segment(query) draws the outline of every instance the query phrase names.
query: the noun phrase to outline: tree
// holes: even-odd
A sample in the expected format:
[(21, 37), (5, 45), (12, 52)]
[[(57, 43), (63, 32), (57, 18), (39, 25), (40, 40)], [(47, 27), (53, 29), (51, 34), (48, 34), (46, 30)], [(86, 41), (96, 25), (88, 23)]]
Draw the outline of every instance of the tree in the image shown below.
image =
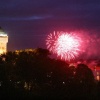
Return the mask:
[(76, 90), (74, 91), (78, 97), (78, 94), (80, 98), (83, 98), (92, 99), (90, 98), (94, 99), (96, 95), (95, 88), (95, 83), (94, 76), (90, 68), (88, 68), (88, 66), (84, 64), (81, 64), (77, 65), (75, 77), (76, 83)]
[(78, 66), (77, 64), (76, 72), (76, 76), (77, 82), (84, 83), (84, 82), (87, 83), (93, 83), (94, 81), (94, 76), (91, 69), (90, 68), (89, 69), (87, 65), (83, 64), (79, 64)]
[(18, 51), (17, 50), (18, 54), (18, 59), (16, 61), (16, 68), (17, 76), (18, 74), (20, 78), (27, 84), (31, 83), (35, 83), (39, 85), (40, 84), (44, 84), (42, 83), (46, 82), (47, 78), (48, 68), (49, 70), (47, 62), (49, 63), (49, 59), (48, 54), (49, 56), (49, 51), (46, 49), (38, 48), (36, 49), (31, 50), (33, 49), (29, 50), (31, 49), (29, 49)]

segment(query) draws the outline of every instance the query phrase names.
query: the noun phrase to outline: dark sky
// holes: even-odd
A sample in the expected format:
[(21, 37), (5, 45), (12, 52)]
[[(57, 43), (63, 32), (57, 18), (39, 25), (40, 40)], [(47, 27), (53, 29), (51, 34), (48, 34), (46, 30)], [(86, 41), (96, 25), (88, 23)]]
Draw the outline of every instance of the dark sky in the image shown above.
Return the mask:
[(0, 3), (0, 26), (8, 33), (9, 37), (8, 50), (16, 50), (28, 48), (35, 48), (39, 47), (46, 48), (45, 44), (45, 40), (47, 36), (50, 32), (57, 31), (74, 31), (79, 30), (84, 31), (84, 30), (88, 32), (90, 36), (92, 34), (97, 34), (99, 37), (100, 31), (100, 0), (1, 0)]

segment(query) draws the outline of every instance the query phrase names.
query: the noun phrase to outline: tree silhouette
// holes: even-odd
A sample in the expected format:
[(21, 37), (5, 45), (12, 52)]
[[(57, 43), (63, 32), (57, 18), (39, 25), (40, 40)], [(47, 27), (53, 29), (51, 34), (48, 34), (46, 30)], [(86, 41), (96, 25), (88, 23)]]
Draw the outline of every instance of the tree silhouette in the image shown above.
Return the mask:
[(76, 69), (76, 76), (77, 82), (81, 83), (85, 83), (83, 82), (87, 83), (90, 82), (88, 83), (93, 83), (94, 81), (94, 76), (90, 68), (88, 68), (88, 66), (84, 64), (79, 64)]
[(95, 83), (94, 76), (90, 68), (88, 68), (88, 66), (84, 64), (81, 64), (77, 65), (75, 77), (76, 83), (76, 88), (77, 88), (76, 92), (77, 94), (76, 95), (80, 94), (80, 98), (95, 99), (97, 98), (95, 98), (96, 94), (95, 96), (96, 93), (95, 88)]
[(91, 70), (92, 69), (89, 69), (87, 65), (83, 64), (80, 64), (76, 66), (78, 67), (73, 66), (69, 66), (69, 65), (67, 62), (55, 59), (51, 59), (49, 56), (50, 54), (48, 50), (47, 49), (38, 48), (34, 49), (31, 49), (19, 50), (12, 52), (10, 51), (5, 54), (2, 54), (0, 57), (0, 82), (4, 83), (2, 84), (8, 87), (12, 87), (20, 89), (26, 89), (32, 92), (33, 93), (44, 96), (47, 95), (54, 97), (54, 96), (59, 98), (59, 97), (68, 99), (68, 98), (72, 99), (76, 97), (76, 98), (80, 97), (79, 98), (87, 97), (88, 99), (91, 97), (95, 97), (95, 82), (93, 74)]

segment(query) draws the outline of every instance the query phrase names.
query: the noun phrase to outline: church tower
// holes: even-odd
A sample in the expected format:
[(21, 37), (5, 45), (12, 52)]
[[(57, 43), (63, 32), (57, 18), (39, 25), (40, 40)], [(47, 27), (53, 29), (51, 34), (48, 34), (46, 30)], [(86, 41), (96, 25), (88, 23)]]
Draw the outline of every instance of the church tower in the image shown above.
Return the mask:
[(8, 36), (0, 26), (0, 54), (6, 53), (7, 51), (7, 46), (8, 40)]

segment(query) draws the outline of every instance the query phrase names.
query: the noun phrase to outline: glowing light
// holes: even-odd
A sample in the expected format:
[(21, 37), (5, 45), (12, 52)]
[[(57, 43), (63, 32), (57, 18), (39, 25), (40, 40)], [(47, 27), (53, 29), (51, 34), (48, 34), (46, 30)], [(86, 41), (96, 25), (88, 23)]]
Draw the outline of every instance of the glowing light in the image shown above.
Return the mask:
[(7, 47), (8, 39), (8, 35), (3, 32), (0, 32), (0, 55), (7, 52)]
[(62, 59), (67, 60), (76, 59), (74, 58), (80, 54), (78, 53), (82, 50), (80, 50), (81, 48), (81, 44), (82, 42), (80, 38), (76, 35), (72, 33), (68, 34), (70, 33), (64, 32), (66, 33), (62, 32), (56, 32), (58, 33), (53, 32), (55, 33), (48, 35), (46, 42), (47, 48), (52, 52), (56, 54), (58, 54), (56, 55)]
[(8, 35), (3, 32), (0, 32), (0, 36), (6, 36)]

